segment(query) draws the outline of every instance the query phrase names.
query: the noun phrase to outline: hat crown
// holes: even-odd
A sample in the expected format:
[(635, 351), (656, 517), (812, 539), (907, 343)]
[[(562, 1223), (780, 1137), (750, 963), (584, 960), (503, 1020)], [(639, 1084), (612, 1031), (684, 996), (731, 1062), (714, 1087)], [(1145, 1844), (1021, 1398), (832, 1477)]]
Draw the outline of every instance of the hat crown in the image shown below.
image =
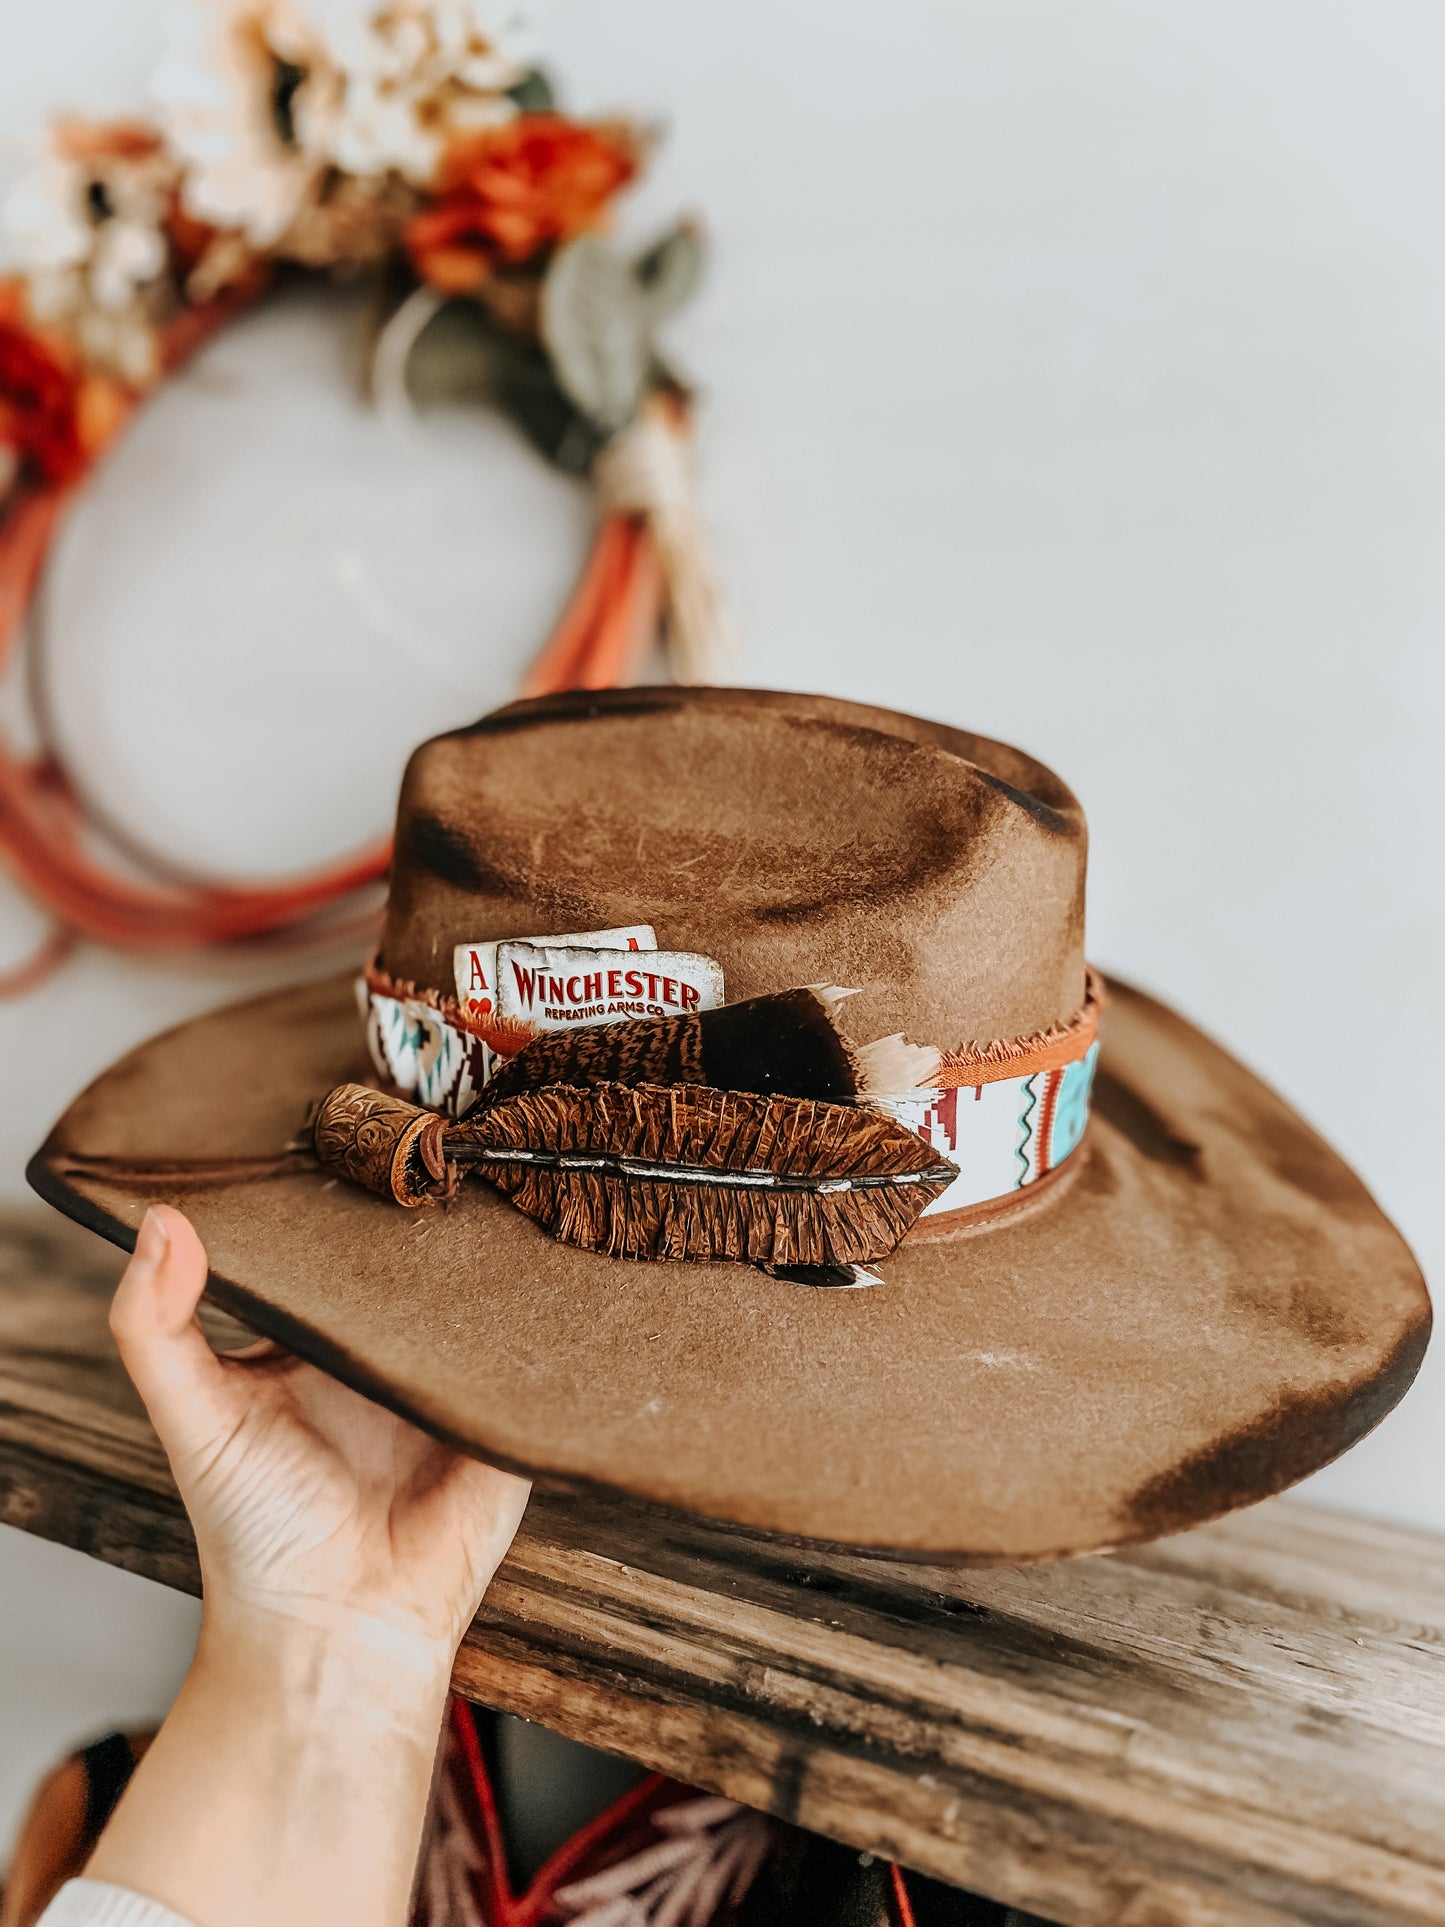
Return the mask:
[(1028, 1035), (1069, 1019), (1083, 1002), (1086, 830), (1078, 801), (1051, 771), (1009, 746), (902, 714), (821, 697), (762, 691), (665, 687), (565, 694), (512, 705), (416, 750), (403, 779), (381, 964), (394, 978), (449, 995), (455, 945), (651, 923), (662, 949), (704, 952), (721, 963), (728, 1002), (819, 980), (856, 988), (848, 1029), (860, 1037), (898, 1032), (944, 1048)]

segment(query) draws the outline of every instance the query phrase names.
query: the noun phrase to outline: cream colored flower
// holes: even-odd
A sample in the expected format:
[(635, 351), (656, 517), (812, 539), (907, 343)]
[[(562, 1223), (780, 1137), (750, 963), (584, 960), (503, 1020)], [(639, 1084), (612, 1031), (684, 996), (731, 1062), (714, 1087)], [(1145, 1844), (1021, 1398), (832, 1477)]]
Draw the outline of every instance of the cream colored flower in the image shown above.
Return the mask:
[(53, 275), (79, 276), (86, 297), (110, 312), (127, 308), (137, 292), (165, 272), (167, 256), (163, 225), (167, 198), (174, 180), (174, 167), (162, 153), (118, 154), (105, 152), (100, 129), (88, 147), (58, 146), (17, 183), (4, 204), (3, 221), (9, 257), (31, 283)]
[(432, 179), (450, 133), (508, 117), (516, 110), (504, 92), (527, 72), (526, 43), (508, 0), (193, 0), (185, 31), (161, 66), (154, 86), (168, 138), (185, 165), (187, 210), (215, 226), (244, 233), (254, 245), (288, 255), (293, 224), (305, 226), (305, 258), (316, 260), (317, 208), (331, 199), (322, 177), (333, 169), (360, 182), (395, 175), (417, 187)]
[(1, 212), (8, 259), (26, 281), (27, 306), (37, 322), (62, 326), (92, 364), (114, 371), (132, 385), (143, 386), (153, 379), (159, 363), (152, 313), (165, 302), (168, 255), (164, 221), (177, 176), (174, 162), (145, 130), (127, 126), (60, 125), (43, 159), (14, 187)]
[(273, 247), (302, 206), (325, 159), (324, 153), (295, 139), (297, 95), (317, 87), (322, 77), (314, 71), (319, 48), (287, 0), (213, 0), (186, 9), (181, 28), (153, 78), (152, 90), (169, 143), (184, 165), (183, 199), (188, 212), (212, 226), (241, 232), (259, 248)]
[(363, 175), (392, 169), (414, 184), (423, 186), (434, 177), (447, 136), (456, 130), (505, 120), (515, 111), (504, 93), (527, 72), (527, 39), (510, 7), (488, 0), (397, 0), (379, 6), (356, 0), (313, 0), (319, 32), (342, 83), (329, 133), (329, 156), (344, 171)]
[(0, 212), (7, 264), (25, 275), (74, 267), (88, 261), (95, 234), (84, 205), (84, 181), (76, 167), (53, 152), (49, 152), (14, 185)]

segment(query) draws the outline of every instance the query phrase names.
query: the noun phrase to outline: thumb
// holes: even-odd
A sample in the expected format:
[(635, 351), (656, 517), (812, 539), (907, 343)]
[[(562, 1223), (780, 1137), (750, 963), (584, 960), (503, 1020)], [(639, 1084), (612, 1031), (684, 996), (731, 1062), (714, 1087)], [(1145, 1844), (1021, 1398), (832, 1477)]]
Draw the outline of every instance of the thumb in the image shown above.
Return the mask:
[(227, 1413), (229, 1388), (223, 1366), (210, 1349), (195, 1315), (209, 1273), (206, 1254), (195, 1231), (183, 1215), (169, 1206), (150, 1207), (138, 1231), (134, 1252), (117, 1289), (110, 1312), (110, 1327), (125, 1367), (142, 1398), (156, 1430), (173, 1460), (211, 1439)]

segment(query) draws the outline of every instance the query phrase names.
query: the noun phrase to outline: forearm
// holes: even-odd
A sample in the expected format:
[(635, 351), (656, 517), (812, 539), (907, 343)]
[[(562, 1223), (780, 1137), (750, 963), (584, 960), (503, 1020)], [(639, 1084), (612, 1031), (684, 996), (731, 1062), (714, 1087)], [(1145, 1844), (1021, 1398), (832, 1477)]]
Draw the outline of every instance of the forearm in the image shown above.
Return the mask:
[(406, 1916), (449, 1681), (446, 1653), (397, 1638), (376, 1625), (311, 1626), (247, 1609), (243, 1612), (208, 1611), (194, 1663), (169, 1718), (139, 1767), (86, 1872), (159, 1900), (199, 1927), (314, 1927), (319, 1920), (345, 1920), (349, 1927), (400, 1927)]

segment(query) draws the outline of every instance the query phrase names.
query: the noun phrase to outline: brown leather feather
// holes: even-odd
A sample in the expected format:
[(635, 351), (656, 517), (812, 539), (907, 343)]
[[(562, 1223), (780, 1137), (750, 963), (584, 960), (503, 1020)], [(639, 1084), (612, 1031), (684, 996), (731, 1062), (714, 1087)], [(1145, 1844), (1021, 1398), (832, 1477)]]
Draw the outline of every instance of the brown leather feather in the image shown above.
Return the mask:
[(688, 1085), (841, 1102), (907, 1094), (936, 1067), (936, 1054), (913, 1050), (896, 1039), (858, 1049), (840, 1034), (835, 1016), (844, 994), (826, 986), (812, 986), (766, 995), (705, 1012), (578, 1027), (539, 1035), (513, 1058), (498, 1067), (477, 1108), (488, 1108), (521, 1092), (556, 1085), (590, 1089), (605, 1083), (629, 1085)]
[(699, 1087), (604, 1084), (589, 1090), (561, 1086), (523, 1093), (490, 1106), (446, 1131), (447, 1162), (476, 1170), (562, 1241), (620, 1257), (827, 1267), (865, 1262), (886, 1256), (958, 1173), (920, 1137), (884, 1114), (850, 1105)]
[(700, 1015), (691, 1013), (681, 1016), (582, 1026), (540, 1034), (515, 1056), (498, 1063), (471, 1116), (525, 1092), (559, 1084), (589, 1089), (603, 1083), (671, 1085), (677, 1083), (707, 1084), (710, 1080), (703, 1075)]
[(861, 1106), (691, 1086), (602, 1084), (592, 1089), (553, 1086), (504, 1099), (455, 1124), (363, 1085), (339, 1085), (320, 1105), (311, 1134), (321, 1164), (401, 1204), (414, 1207), (451, 1196), (459, 1174), (476, 1172), (562, 1241), (623, 1258), (730, 1260), (800, 1271), (831, 1271), (885, 1257), (958, 1173), (923, 1139), (887, 1115)]

